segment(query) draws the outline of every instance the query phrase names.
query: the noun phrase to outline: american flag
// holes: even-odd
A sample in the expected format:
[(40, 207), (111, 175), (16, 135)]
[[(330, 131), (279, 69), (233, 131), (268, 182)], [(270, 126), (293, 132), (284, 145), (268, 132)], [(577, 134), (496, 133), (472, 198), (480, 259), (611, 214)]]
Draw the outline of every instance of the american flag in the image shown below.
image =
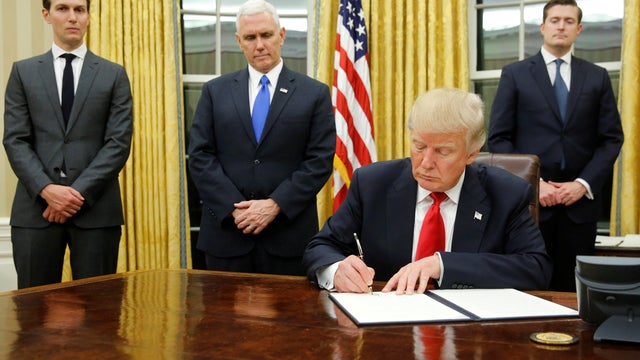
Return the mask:
[(334, 198), (333, 210), (336, 211), (346, 196), (353, 172), (357, 168), (376, 161), (376, 153), (371, 103), (371, 95), (368, 46), (364, 12), (360, 0), (341, 0), (338, 14), (333, 89), (332, 97), (335, 115), (337, 137), (336, 142), (336, 154), (334, 158), (334, 172), (333, 176)]

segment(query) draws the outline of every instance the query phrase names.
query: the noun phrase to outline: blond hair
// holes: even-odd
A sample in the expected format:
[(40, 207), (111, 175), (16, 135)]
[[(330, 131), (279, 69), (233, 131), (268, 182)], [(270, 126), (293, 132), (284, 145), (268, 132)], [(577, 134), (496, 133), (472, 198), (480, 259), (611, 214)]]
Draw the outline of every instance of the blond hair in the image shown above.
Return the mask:
[(424, 133), (448, 134), (461, 132), (465, 134), (467, 147), (469, 153), (480, 150), (486, 139), (484, 123), (484, 104), (480, 97), (476, 94), (453, 88), (436, 88), (418, 96), (411, 110), (408, 121), (408, 130)]

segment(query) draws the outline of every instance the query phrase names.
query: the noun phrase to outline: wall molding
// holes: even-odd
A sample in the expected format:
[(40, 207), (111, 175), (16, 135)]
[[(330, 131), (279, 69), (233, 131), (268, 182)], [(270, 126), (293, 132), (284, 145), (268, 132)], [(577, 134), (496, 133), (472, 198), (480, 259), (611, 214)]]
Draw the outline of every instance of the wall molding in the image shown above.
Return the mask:
[(11, 239), (11, 228), (9, 224), (9, 217), (0, 217), (0, 292), (15, 290), (17, 285), (17, 277), (13, 263), (13, 259)]
[(0, 241), (5, 240), (10, 241), (10, 232), (11, 228), (9, 224), (9, 218), (7, 217), (0, 217)]

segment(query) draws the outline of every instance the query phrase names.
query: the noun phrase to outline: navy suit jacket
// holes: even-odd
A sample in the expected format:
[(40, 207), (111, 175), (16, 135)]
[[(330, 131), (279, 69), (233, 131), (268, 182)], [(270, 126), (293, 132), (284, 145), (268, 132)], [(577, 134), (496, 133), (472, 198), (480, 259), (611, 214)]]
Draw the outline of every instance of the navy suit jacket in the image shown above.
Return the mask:
[[(573, 221), (580, 223), (598, 221), (603, 186), (610, 174), (623, 142), (622, 127), (609, 76), (605, 69), (575, 57), (571, 61), (571, 82), (566, 113), (566, 123), (561, 119), (555, 95), (542, 54), (539, 54), (504, 67), (491, 112), (488, 143), (489, 151), (497, 153), (521, 153), (538, 155), (541, 163), (541, 177), (545, 180), (564, 182), (581, 178), (588, 182), (594, 195), (594, 201), (583, 198), (566, 209)], [(540, 207), (540, 221), (547, 220), (551, 215), (550, 208)], [(561, 160), (564, 153), (566, 167), (561, 169)]]
[[(205, 84), (194, 117), (190, 135), (189, 154), (189, 170), (203, 204), (198, 248), (217, 257), (230, 257), (243, 255), (252, 250), (256, 241), (261, 241), (271, 254), (281, 256), (301, 256), (308, 241), (318, 230), (316, 195), (324, 185), (332, 171), (332, 163), (335, 150), (335, 120), (328, 86), (301, 74), (289, 70), (284, 65), (278, 80), (260, 141), (256, 141), (252, 125), (248, 92), (249, 74), (248, 69), (224, 75)], [(235, 203), (246, 200), (271, 198), (281, 207), (281, 214), (258, 235), (245, 235), (237, 228), (231, 215)]]
[[(528, 207), (533, 191), (529, 183), (502, 169), (481, 164), (467, 166), (459, 201), (454, 227), (451, 252), (440, 252), (444, 267), (444, 273), (441, 283), (442, 288), (491, 288), (546, 289), (551, 275), (551, 266), (541, 234), (530, 213)], [(418, 185), (412, 174), (410, 158), (376, 163), (355, 170), (346, 200), (308, 245), (303, 260), (309, 279), (317, 283), (315, 272), (321, 267), (343, 260), (346, 256), (357, 253), (353, 233), (359, 233), (366, 264), (375, 269), (375, 280), (388, 280), (402, 267), (411, 262), (416, 201)]]
[[(118, 226), (124, 223), (118, 176), (129, 157), (133, 127), (133, 104), (129, 80), (124, 68), (87, 51), (83, 64), (68, 124), (64, 125), (55, 76), (52, 51), (14, 63), (8, 82), (5, 98), (4, 135), (3, 141), (11, 166), (19, 179), (11, 213), (11, 225), (20, 227), (43, 228), (51, 225), (42, 215), (47, 206), (47, 202), (38, 195), (45, 186), (52, 183), (69, 185), (81, 193), (85, 199), (82, 209), (69, 220), (77, 226), (84, 228), (96, 228)], [(67, 178), (60, 178), (60, 172), (64, 162)]]

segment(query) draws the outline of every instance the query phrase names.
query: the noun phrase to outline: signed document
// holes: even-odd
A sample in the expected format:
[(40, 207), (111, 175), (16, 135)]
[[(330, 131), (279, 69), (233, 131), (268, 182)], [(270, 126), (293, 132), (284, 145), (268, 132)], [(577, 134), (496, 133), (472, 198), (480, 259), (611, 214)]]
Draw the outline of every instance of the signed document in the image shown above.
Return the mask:
[(393, 292), (387, 293), (378, 292), (358, 294), (348, 293), (329, 293), (330, 298), (358, 325), (396, 324), (463, 321), (475, 321), (505, 319), (557, 317), (578, 317), (578, 311), (514, 289), (466, 289), (464, 290), (434, 290), (428, 291), (424, 294), (404, 295), (397, 295)]

